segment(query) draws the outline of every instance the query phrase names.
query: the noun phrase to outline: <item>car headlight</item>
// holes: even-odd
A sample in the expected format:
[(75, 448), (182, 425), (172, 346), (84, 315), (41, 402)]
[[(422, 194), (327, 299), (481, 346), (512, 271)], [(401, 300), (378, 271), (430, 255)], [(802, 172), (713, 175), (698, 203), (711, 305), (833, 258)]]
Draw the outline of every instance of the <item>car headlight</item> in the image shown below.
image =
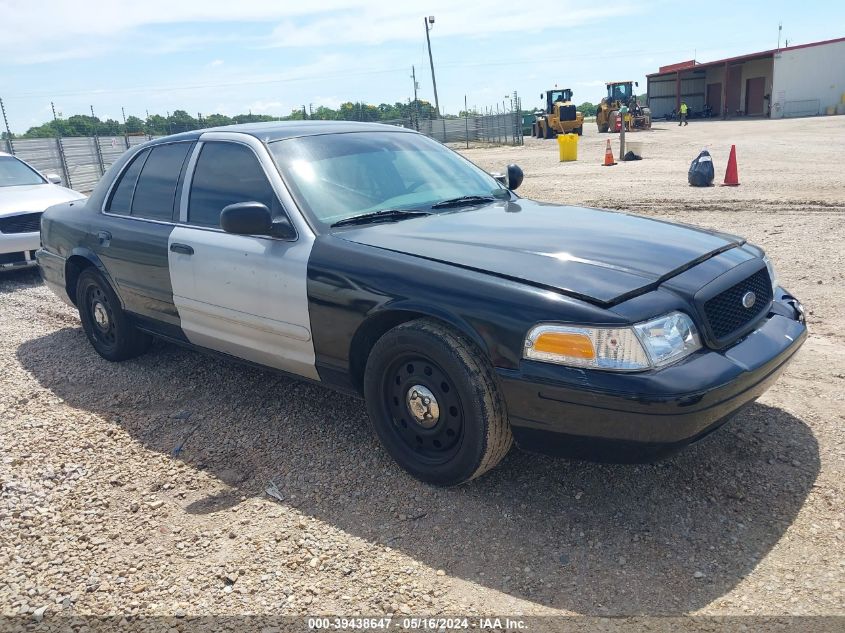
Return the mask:
[(765, 264), (772, 284), (773, 294), (776, 294), (779, 283), (777, 277), (773, 264), (768, 256), (764, 256), (763, 260)]
[(629, 327), (599, 327), (541, 324), (532, 328), (525, 339), (523, 356), (528, 359), (576, 367), (615, 371), (634, 371), (660, 367), (676, 362), (699, 349), (701, 345), (697, 331), (691, 319), (681, 312), (673, 312), (664, 316)]

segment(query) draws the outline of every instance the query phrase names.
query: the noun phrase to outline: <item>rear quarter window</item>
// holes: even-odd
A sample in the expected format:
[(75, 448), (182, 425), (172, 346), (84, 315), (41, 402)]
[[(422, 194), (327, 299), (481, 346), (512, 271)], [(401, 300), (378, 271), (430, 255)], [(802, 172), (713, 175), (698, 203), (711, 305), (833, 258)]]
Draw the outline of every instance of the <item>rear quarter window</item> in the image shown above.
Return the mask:
[(107, 212), (122, 215), (129, 215), (131, 210), (132, 198), (139, 175), (149, 154), (149, 150), (144, 150), (137, 155), (119, 177), (106, 210)]
[(131, 216), (140, 218), (172, 221), (174, 213), (176, 194), (180, 176), (192, 143), (184, 142), (157, 146), (153, 148), (142, 169), (135, 188), (131, 209)]

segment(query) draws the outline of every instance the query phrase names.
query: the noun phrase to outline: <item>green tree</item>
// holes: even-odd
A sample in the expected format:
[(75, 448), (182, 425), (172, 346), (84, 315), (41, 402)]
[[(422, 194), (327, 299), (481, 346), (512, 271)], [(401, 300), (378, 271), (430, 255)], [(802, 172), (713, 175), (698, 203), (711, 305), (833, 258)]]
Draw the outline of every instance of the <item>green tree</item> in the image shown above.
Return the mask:
[(126, 120), (124, 128), (124, 132), (127, 134), (139, 134), (144, 132), (144, 121), (138, 117), (130, 115)]
[(165, 135), (169, 133), (168, 126), (168, 122), (166, 118), (157, 114), (153, 114), (146, 119), (145, 126), (145, 132), (150, 135), (157, 136)]
[(576, 108), (586, 117), (595, 116), (597, 111), (597, 106), (590, 102), (585, 102)]
[(217, 127), (221, 126), (230, 125), (233, 123), (233, 119), (228, 116), (220, 114), (212, 114), (207, 116), (203, 120), (203, 124), (208, 127)]

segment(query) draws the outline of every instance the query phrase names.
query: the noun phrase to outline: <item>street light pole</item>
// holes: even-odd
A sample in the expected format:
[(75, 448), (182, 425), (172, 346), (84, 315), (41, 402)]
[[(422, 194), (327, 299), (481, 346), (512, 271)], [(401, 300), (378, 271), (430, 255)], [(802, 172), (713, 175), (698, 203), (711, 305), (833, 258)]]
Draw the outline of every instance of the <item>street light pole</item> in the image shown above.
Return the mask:
[(434, 68), (430, 42), (429, 30), (433, 27), (435, 20), (434, 16), (428, 16), (426, 19), (424, 16), (424, 24), (426, 32), (426, 37), (431, 70), (433, 87), (435, 102), (435, 107), (438, 117), (440, 114), (439, 103)]

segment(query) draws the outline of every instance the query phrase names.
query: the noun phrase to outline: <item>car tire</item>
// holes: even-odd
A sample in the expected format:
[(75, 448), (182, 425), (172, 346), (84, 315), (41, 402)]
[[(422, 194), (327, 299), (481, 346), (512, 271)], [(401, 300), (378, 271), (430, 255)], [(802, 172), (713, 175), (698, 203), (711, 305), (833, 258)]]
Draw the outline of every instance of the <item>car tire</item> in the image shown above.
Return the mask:
[(87, 268), (79, 275), (76, 291), (76, 302), (84, 330), (90, 342), (99, 355), (107, 360), (115, 362), (130, 359), (144, 353), (151, 345), (151, 336), (140, 331), (133, 325), (122, 308), (118, 297), (104, 277), (95, 268)]
[(388, 452), (403, 469), (422, 481), (441, 486), (454, 486), (478, 477), (498, 464), (508, 452), (513, 442), (505, 405), (493, 369), (480, 350), (468, 339), (444, 325), (432, 320), (421, 319), (402, 324), (385, 333), (375, 344), (367, 360), (363, 384), (367, 410), (373, 429)]

